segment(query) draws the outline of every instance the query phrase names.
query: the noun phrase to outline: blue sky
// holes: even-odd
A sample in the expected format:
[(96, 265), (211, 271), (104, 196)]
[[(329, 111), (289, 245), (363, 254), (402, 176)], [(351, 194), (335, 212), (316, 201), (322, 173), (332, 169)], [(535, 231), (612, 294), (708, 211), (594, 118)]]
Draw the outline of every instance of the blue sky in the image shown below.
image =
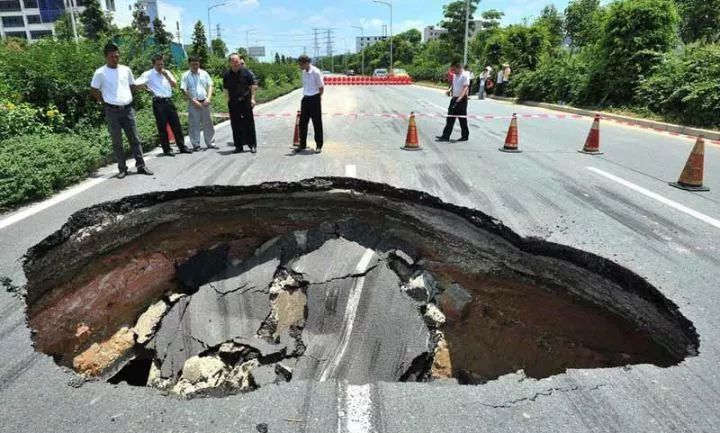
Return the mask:
[[(313, 28), (333, 28), (334, 53), (355, 52), (355, 38), (360, 32), (351, 26), (363, 26), (365, 35), (379, 35), (383, 24), (389, 24), (389, 7), (366, 0), (223, 0), (203, 1), (181, 0), (160, 0), (158, 4), (159, 12), (165, 19), (167, 27), (175, 31), (175, 22), (179, 20), (184, 43), (189, 43), (194, 23), (199, 19), (207, 26), (208, 15), (207, 10), (208, 6), (223, 2), (228, 3), (212, 10), (210, 18), (214, 36), (216, 24), (220, 24), (221, 36), (231, 50), (245, 45), (246, 35), (251, 46), (258, 45), (265, 46), (270, 56), (276, 52), (296, 56), (306, 47), (308, 54), (313, 55), (314, 49)], [(393, 0), (394, 34), (414, 27), (420, 30), (427, 25), (436, 25), (442, 18), (442, 6), (449, 2), (440, 0)], [(480, 3), (479, 10), (498, 9), (505, 13), (504, 24), (515, 23), (537, 16), (545, 4), (552, 3), (562, 12), (568, 0), (487, 0)], [(326, 52), (326, 39), (322, 37), (321, 54)]]

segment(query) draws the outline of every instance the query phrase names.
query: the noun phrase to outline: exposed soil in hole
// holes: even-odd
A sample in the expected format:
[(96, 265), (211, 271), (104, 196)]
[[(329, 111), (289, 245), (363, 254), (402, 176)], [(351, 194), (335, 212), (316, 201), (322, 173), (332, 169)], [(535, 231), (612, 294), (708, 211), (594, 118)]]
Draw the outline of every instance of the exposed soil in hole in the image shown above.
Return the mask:
[(669, 367), (698, 352), (698, 338), (691, 323), (680, 314), (676, 306), (639, 276), (603, 258), (565, 246), (519, 237), (500, 223), (479, 212), (446, 204), (424, 194), (351, 179), (315, 179), (293, 184), (266, 184), (248, 187), (208, 187), (138, 196), (89, 208), (74, 215), (64, 227), (28, 252), (26, 260), (28, 318), (36, 348), (87, 378), (155, 387), (182, 396), (220, 396), (287, 381), (342, 379), (354, 384), (381, 381), (426, 381), (455, 378), (458, 382), (478, 384), (521, 369), (536, 379), (563, 372), (568, 368), (599, 368), (645, 363)]

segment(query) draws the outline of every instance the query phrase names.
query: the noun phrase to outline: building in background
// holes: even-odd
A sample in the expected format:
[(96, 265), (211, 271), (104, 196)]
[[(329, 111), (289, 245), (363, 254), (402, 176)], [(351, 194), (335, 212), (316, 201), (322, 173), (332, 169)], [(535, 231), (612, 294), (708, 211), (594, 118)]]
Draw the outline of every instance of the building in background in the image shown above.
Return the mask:
[[(1, 38), (13, 37), (25, 39), (31, 41), (54, 35), (54, 23), (73, 3), (76, 13), (76, 17), (85, 10), (84, 0), (0, 0), (0, 34)], [(115, 0), (100, 0), (101, 5), (105, 11), (110, 13), (115, 11)]]
[(423, 33), (423, 42), (427, 42), (438, 39), (441, 35), (445, 34), (449, 31), (441, 27), (431, 26), (425, 26)]
[(357, 52), (361, 51), (365, 48), (374, 44), (380, 41), (388, 40), (387, 36), (360, 36), (356, 38), (356, 48)]

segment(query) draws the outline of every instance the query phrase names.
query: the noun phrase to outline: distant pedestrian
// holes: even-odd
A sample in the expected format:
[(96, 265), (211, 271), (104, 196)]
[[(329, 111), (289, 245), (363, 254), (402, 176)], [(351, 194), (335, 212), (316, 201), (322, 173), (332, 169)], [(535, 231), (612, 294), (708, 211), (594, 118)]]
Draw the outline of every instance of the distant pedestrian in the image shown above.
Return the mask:
[(152, 105), (157, 128), (160, 139), (163, 152), (167, 156), (174, 156), (173, 152), (170, 146), (169, 138), (167, 130), (168, 125), (170, 126), (180, 153), (188, 154), (192, 152), (184, 145), (184, 135), (175, 104), (172, 99), (172, 91), (173, 87), (177, 87), (177, 82), (173, 74), (165, 68), (164, 62), (164, 58), (162, 54), (156, 54), (152, 56), (153, 68), (143, 73), (137, 81), (139, 86), (149, 91), (152, 95), (153, 104)]
[(257, 140), (253, 109), (256, 104), (255, 96), (257, 89), (257, 81), (253, 72), (246, 67), (245, 57), (233, 52), (229, 57), (230, 69), (223, 75), (223, 85), (224, 93), (228, 102), (235, 153), (242, 153), (246, 144), (252, 153), (257, 153)]
[(503, 63), (503, 93), (506, 93), (511, 80), (511, 77), (512, 71), (509, 64), (505, 63), (504, 65)]
[(467, 141), (469, 138), (469, 131), (467, 119), (467, 110), (470, 80), (467, 72), (463, 70), (462, 64), (458, 61), (453, 63), (454, 74), (452, 84), (446, 93), (451, 97), (446, 124), (442, 135), (436, 137), (436, 141), (444, 142), (449, 141), (455, 122), (458, 117), (461, 128), (461, 138), (457, 141)]
[(478, 95), (478, 99), (482, 100), (485, 99), (486, 92), (488, 85), (491, 89), (494, 84), (492, 81), (492, 66), (487, 66), (480, 75), (480, 79)]
[(314, 131), (314, 137), (316, 145), (315, 153), (321, 153), (324, 140), (322, 118), (322, 106), (321, 102), (324, 91), (324, 82), (322, 72), (316, 67), (311, 64), (311, 59), (305, 55), (301, 55), (298, 60), (299, 67), (302, 71), (303, 91), (303, 96), (301, 104), (301, 113), (299, 129), (300, 141), (299, 147), (293, 150), (297, 153), (307, 148), (307, 138), (309, 121), (312, 120)]
[(474, 72), (472, 70), (469, 64), (465, 64), (464, 67), (465, 72), (468, 74), (469, 82), (470, 89), (472, 89), (473, 81), (475, 78)]
[(207, 149), (217, 149), (218, 147), (214, 145), (215, 130), (212, 118), (211, 101), (214, 89), (212, 77), (204, 70), (200, 68), (200, 60), (198, 56), (192, 55), (189, 59), (190, 70), (185, 72), (181, 78), (181, 87), (188, 99), (189, 129), (189, 137), (194, 150), (196, 151), (200, 149), (201, 130), (203, 132), (205, 145)]
[(502, 96), (503, 90), (503, 81), (504, 77), (503, 73), (503, 69), (502, 67), (498, 70), (497, 77), (495, 84), (495, 96)]
[(119, 171), (118, 178), (122, 179), (126, 176), (128, 171), (125, 159), (122, 134), (124, 130), (136, 162), (136, 166), (138, 174), (153, 175), (152, 171), (146, 167), (143, 156), (142, 145), (137, 129), (133, 104), (133, 92), (137, 89), (132, 71), (126, 66), (119, 64), (120, 56), (118, 46), (109, 42), (104, 48), (104, 54), (106, 58), (106, 65), (97, 69), (94, 74), (91, 83), (91, 95), (99, 102), (104, 103), (104, 113)]

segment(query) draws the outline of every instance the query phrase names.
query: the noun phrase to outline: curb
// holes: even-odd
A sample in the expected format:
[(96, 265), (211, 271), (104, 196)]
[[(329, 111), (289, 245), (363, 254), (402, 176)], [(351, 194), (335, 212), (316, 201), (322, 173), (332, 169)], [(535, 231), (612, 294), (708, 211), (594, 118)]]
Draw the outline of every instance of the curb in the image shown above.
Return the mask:
[(595, 111), (560, 105), (533, 101), (519, 101), (515, 98), (501, 97), (497, 97), (493, 96), (492, 99), (523, 105), (542, 108), (586, 116), (594, 116), (599, 113), (604, 119), (614, 120), (618, 122), (669, 133), (673, 135), (686, 135), (694, 138), (701, 135), (716, 144), (720, 144), (720, 131), (696, 128), (644, 119), (640, 119), (632, 117), (602, 112), (603, 111)]

